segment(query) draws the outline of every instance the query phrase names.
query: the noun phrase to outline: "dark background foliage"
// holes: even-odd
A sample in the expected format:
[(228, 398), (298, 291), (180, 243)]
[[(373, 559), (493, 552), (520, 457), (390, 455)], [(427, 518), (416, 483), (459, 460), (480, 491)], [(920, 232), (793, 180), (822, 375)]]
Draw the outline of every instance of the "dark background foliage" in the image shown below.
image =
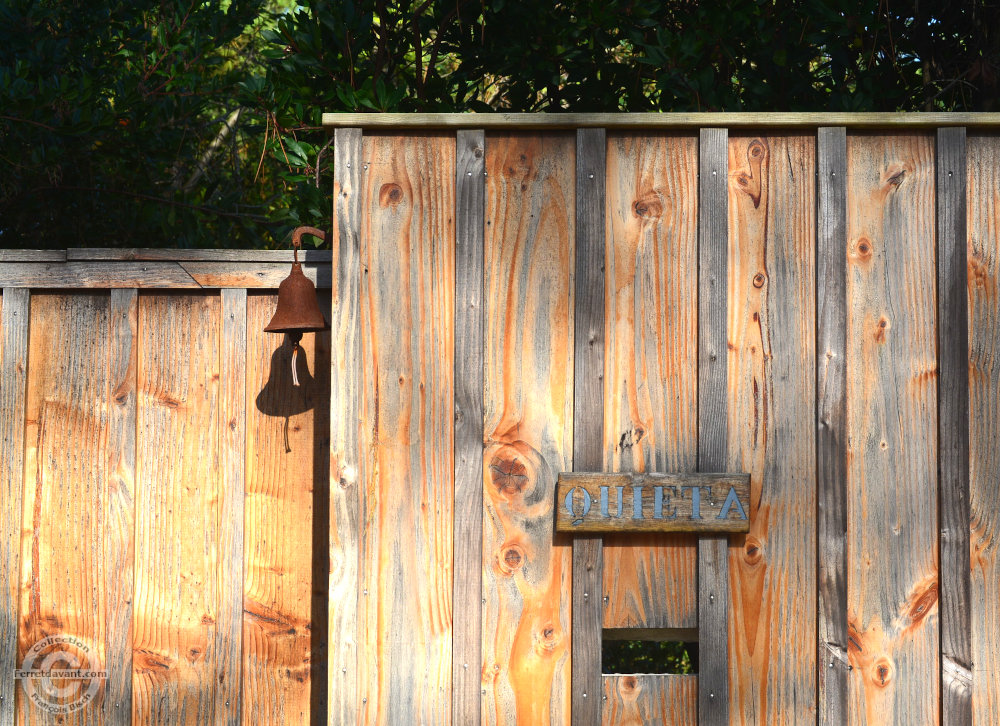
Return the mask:
[(324, 225), (329, 218), (330, 160), (320, 114), (339, 111), (845, 111), (997, 110), (1000, 61), (1000, 0), (970, 0), (948, 3), (891, 3), (886, 0), (569, 0), (547, 4), (507, 0), (308, 0), (300, 4), (283, 0), (69, 3), (56, 0), (5, 0), (0, 7), (0, 247), (144, 246), (233, 247), (284, 246), (291, 226), (302, 223)]

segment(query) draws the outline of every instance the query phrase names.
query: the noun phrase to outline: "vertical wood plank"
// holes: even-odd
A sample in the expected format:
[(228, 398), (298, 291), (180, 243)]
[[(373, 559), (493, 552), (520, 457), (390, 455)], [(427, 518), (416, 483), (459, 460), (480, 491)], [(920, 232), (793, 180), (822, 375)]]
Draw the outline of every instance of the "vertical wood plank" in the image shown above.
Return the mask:
[[(697, 268), (697, 137), (661, 134), (637, 136), (631, 133), (610, 135), (607, 154), (606, 253), (606, 322), (604, 468), (609, 471), (694, 472), (697, 462), (697, 275), (691, 272)], [(632, 535), (622, 537), (604, 536), (603, 552), (604, 628), (695, 628), (697, 624), (696, 591), (696, 538), (690, 534)]]
[(220, 419), (219, 460), (221, 479), (219, 510), (219, 599), (217, 623), (217, 636), (220, 647), (216, 664), (215, 708), (220, 721), (232, 726), (242, 721), (241, 673), (243, 668), (242, 652), (244, 595), (244, 506), (246, 466), (247, 378), (247, 294), (244, 288), (221, 289), (220, 383), (219, 388)]
[(413, 136), (366, 136), (363, 141), (365, 202), (362, 226), (362, 321), (364, 329), (365, 409), (364, 449), (371, 458), (364, 497), (367, 520), (362, 535), (364, 641), (363, 720), (390, 724), (451, 723), (453, 510), (454, 486), (454, 202), (455, 136), (432, 134)]
[(158, 295), (139, 296), (136, 519), (133, 624), (133, 722), (148, 724), (200, 724), (221, 722), (226, 716), (216, 710), (218, 663), (224, 645), (218, 624), (220, 567), (219, 554), (222, 477), (219, 460), (220, 299), (214, 295)]
[[(51, 635), (73, 638), (85, 645), (65, 644), (43, 650), (48, 653), (63, 651), (77, 658), (84, 669), (107, 662), (107, 563), (104, 558), (105, 520), (109, 475), (107, 464), (108, 408), (109, 298), (107, 294), (33, 295), (27, 384), (25, 470), (21, 550), (21, 586), (19, 659), (25, 657), (33, 646)], [(39, 702), (21, 696), (18, 717), (22, 724), (103, 723), (101, 708), (94, 699), (74, 713), (62, 715), (51, 707), (62, 705), (63, 699), (37, 679), (33, 683)]]
[(362, 132), (355, 127), (335, 130), (334, 149), (332, 309), (331, 314), (330, 402), (329, 567), (328, 723), (332, 726), (357, 722), (359, 710), (359, 593), (360, 589), (359, 548), (362, 521), (360, 487), (367, 479), (366, 457), (361, 447), (362, 395), (360, 293), (361, 269), (361, 156)]
[(838, 726), (847, 723), (847, 489), (846, 348), (847, 170), (846, 128), (842, 127), (822, 127), (817, 131), (817, 237), (816, 260), (817, 325), (816, 340), (816, 437), (818, 558), (817, 567), (818, 589), (817, 657), (818, 679), (818, 721), (821, 726)]
[[(599, 471), (603, 469), (604, 408), (603, 395), (605, 322), (604, 278), (605, 234), (604, 206), (606, 181), (606, 135), (604, 129), (581, 129), (576, 132), (576, 230), (575, 258), (573, 467), (577, 471)], [(600, 536), (582, 537), (573, 538), (572, 630), (572, 723), (584, 725), (598, 723), (601, 715), (601, 695), (602, 587), (602, 541)]]
[(730, 320), (729, 349), (729, 470), (751, 473), (750, 533), (733, 541), (729, 564), (731, 581), (729, 691), (732, 720), (739, 723), (794, 726), (815, 720), (816, 548), (815, 433), (807, 424), (815, 414), (815, 271), (813, 263), (815, 231), (815, 137), (791, 136), (743, 137), (729, 138)]
[(1000, 516), (1000, 448), (996, 445), (1000, 438), (1000, 317), (1000, 203), (996, 191), (1000, 186), (1000, 136), (979, 135), (968, 138), (968, 250), (969, 364), (971, 566), (970, 600), (971, 604), (971, 660), (976, 671), (972, 692), (974, 725), (983, 726), (995, 723), (1000, 706), (1000, 607)]
[(138, 291), (134, 289), (113, 289), (110, 294), (109, 384), (110, 390), (107, 459), (109, 486), (108, 497), (105, 505), (106, 539), (105, 545), (107, 614), (107, 645), (105, 667), (109, 672), (102, 709), (105, 723), (123, 726), (132, 722), (132, 624), (135, 506), (137, 339), (138, 311)]
[(848, 167), (847, 387), (848, 479), (848, 657), (853, 669), (849, 678), (848, 723), (935, 723), (940, 715), (939, 641), (936, 615), (938, 594), (937, 380), (934, 221), (934, 137), (921, 134), (898, 134), (891, 137), (853, 134), (847, 137)]
[(602, 717), (600, 723), (604, 726), (678, 726), (686, 724), (697, 724), (698, 678), (691, 675), (626, 674), (603, 675)]
[(456, 249), (455, 272), (455, 447), (454, 558), (453, 723), (477, 726), (481, 722), (482, 623), (483, 431), (484, 336), (484, 308), (483, 293), (485, 214), (485, 133), (481, 130), (458, 130), (456, 137)]
[[(699, 200), (698, 223), (699, 249), (698, 358), (698, 468), (703, 472), (724, 471), (727, 465), (727, 287), (728, 263), (727, 129), (707, 128), (699, 130)], [(699, 707), (698, 722), (701, 726), (729, 723), (728, 688), (728, 612), (729, 584), (727, 537), (700, 537), (698, 543)]]
[(936, 146), (938, 298), (939, 403), (938, 412), (940, 511), (941, 723), (945, 726), (972, 726), (972, 667), (970, 605), (969, 530), (969, 362), (966, 203), (966, 133), (963, 127), (938, 129)]
[[(314, 629), (322, 624), (313, 618), (313, 588), (323, 584), (313, 581), (313, 560), (323, 553), (314, 546), (313, 531), (327, 522), (316, 522), (315, 490), (325, 490), (328, 473), (324, 463), (328, 396), (329, 333), (313, 333), (303, 336), (296, 365), (300, 386), (293, 386), (291, 372), (292, 343), (284, 336), (263, 332), (278, 303), (274, 294), (252, 295), (245, 301), (246, 355), (245, 411), (247, 415), (246, 440), (246, 474), (243, 615), (242, 621), (243, 721), (249, 724), (310, 724), (313, 689), (325, 691), (326, 683), (314, 680)], [(320, 294), (322, 310), (330, 299)]]
[(24, 471), (24, 444), (30, 294), (29, 290), (22, 288), (4, 288), (0, 304), (0, 445), (0, 489), (4, 501), (0, 508), (0, 619), (0, 726), (13, 726), (15, 719), (15, 688), (14, 671), (18, 666), (18, 594), (20, 579), (20, 536), (22, 521), (22, 498)]
[(484, 721), (491, 724), (568, 724), (570, 720), (570, 614), (571, 548), (568, 541), (553, 540), (553, 508), (557, 473), (572, 468), (573, 364), (574, 159), (575, 139), (569, 134), (489, 135), (487, 140), (486, 319), (484, 535)]

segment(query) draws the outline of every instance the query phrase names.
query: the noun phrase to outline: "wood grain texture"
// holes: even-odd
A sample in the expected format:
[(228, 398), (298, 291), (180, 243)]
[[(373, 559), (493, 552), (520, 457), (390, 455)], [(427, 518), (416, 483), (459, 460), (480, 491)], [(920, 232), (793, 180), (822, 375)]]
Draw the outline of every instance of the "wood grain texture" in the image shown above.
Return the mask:
[(966, 202), (966, 132), (963, 127), (938, 130), (936, 147), (938, 322), (938, 348), (940, 376), (938, 412), (940, 512), (939, 555), (940, 559), (941, 721), (944, 726), (972, 726), (972, 665), (970, 607), (969, 470), (969, 363)]
[(729, 564), (731, 589), (729, 670), (731, 722), (771, 726), (803, 724), (815, 720), (816, 548), (815, 432), (808, 424), (815, 414), (815, 216), (815, 139), (811, 136), (742, 136), (729, 139), (729, 227), (730, 231), (729, 316), (729, 468), (750, 472), (749, 535), (732, 539)]
[(454, 427), (455, 445), (453, 643), (453, 723), (477, 726), (481, 722), (482, 606), (483, 442), (484, 327), (485, 142), (484, 131), (460, 131), (456, 135), (456, 249), (455, 272), (455, 423)]
[(995, 723), (1000, 710), (1000, 612), (996, 604), (1000, 601), (1000, 478), (1000, 418), (995, 414), (1000, 408), (1000, 224), (1000, 203), (996, 191), (1000, 186), (1000, 136), (969, 136), (967, 143), (968, 169), (967, 176), (968, 228), (969, 381), (970, 449), (969, 455), (971, 531), (971, 659), (976, 671), (972, 689), (974, 725), (981, 726)]
[[(255, 294), (246, 299), (247, 362), (245, 388), (240, 391), (247, 416), (246, 453), (245, 537), (242, 544), (245, 567), (242, 627), (243, 721), (252, 724), (309, 724), (313, 689), (325, 691), (326, 682), (314, 680), (313, 628), (320, 626), (313, 615), (314, 560), (320, 553), (314, 546), (314, 529), (328, 525), (315, 519), (314, 497), (327, 486), (326, 449), (329, 385), (330, 333), (305, 334), (295, 363), (301, 386), (293, 386), (291, 374), (292, 345), (286, 336), (263, 332), (276, 307), (277, 295)], [(328, 309), (328, 296), (320, 309)]]
[(20, 580), (20, 540), (23, 490), (26, 399), (26, 382), (28, 361), (30, 292), (25, 289), (4, 288), (0, 303), (0, 445), (0, 489), (4, 501), (0, 508), (0, 616), (0, 726), (13, 726), (15, 719), (15, 690), (14, 669), (18, 667), (18, 607)]
[(138, 292), (132, 288), (110, 291), (109, 378), (110, 395), (108, 415), (107, 461), (108, 491), (105, 507), (105, 551), (107, 614), (107, 642), (104, 665), (109, 672), (102, 709), (105, 723), (123, 726), (132, 722), (132, 618), (134, 558), (136, 434)]
[[(606, 319), (604, 465), (606, 471), (693, 472), (697, 462), (697, 276), (691, 272), (697, 267), (697, 137), (691, 136), (611, 134), (607, 148), (606, 251)], [(603, 627), (696, 628), (696, 539), (684, 533), (604, 538)]]
[(817, 705), (819, 726), (839, 726), (847, 722), (848, 635), (847, 630), (847, 439), (846, 343), (847, 177), (846, 130), (842, 127), (825, 127), (817, 131), (816, 362), (817, 562), (818, 599), (817, 646)]
[[(11, 262), (0, 265), (0, 286), (46, 289), (57, 288), (143, 288), (150, 289), (251, 288), (277, 288), (289, 272), (289, 264), (284, 262), (249, 261), (245, 262), (211, 261), (111, 261), (32, 262)], [(321, 288), (328, 288), (331, 284), (329, 264), (321, 260), (305, 262), (302, 266), (303, 274)]]
[[(89, 667), (106, 663), (108, 562), (104, 558), (104, 543), (108, 533), (104, 516), (110, 492), (107, 452), (109, 402), (108, 359), (110, 326), (108, 295), (32, 295), (25, 437), (25, 472), (20, 562), (21, 576), (18, 661), (22, 660), (34, 645), (49, 636), (69, 636), (85, 644), (46, 648), (44, 653), (64, 649)], [(19, 722), (24, 724), (103, 723), (101, 701), (95, 699), (74, 714), (62, 716), (33, 702), (19, 689)], [(35, 680), (36, 691), (48, 703), (63, 701)]]
[[(47, 251), (0, 250), (0, 254), (9, 253), (11, 261), (181, 261), (201, 262), (278, 263), (290, 265), (295, 257), (289, 241), (289, 248), (277, 250), (255, 249), (178, 249), (156, 248), (82, 248)], [(331, 250), (311, 249), (300, 249), (298, 256), (302, 263), (329, 264), (332, 260)], [(36, 257), (41, 252), (43, 257)], [(315, 238), (307, 237), (310, 241)]]
[[(576, 133), (575, 239), (573, 466), (576, 471), (593, 471), (602, 468), (604, 410), (603, 389), (605, 322), (604, 238), (605, 232), (604, 205), (606, 178), (606, 135), (604, 129), (582, 129)], [(573, 541), (571, 678), (572, 682), (571, 711), (573, 724), (593, 724), (600, 720), (600, 702), (596, 699), (601, 687), (601, 652), (603, 544), (599, 536), (575, 536)]]
[(937, 610), (938, 591), (937, 384), (934, 218), (934, 148), (932, 136), (915, 134), (890, 137), (853, 135), (847, 138), (848, 166), (847, 388), (848, 398), (848, 655), (850, 663), (848, 723), (936, 723), (939, 717), (939, 648)]
[(568, 724), (570, 720), (570, 614), (571, 548), (568, 541), (554, 540), (552, 517), (557, 473), (572, 468), (573, 351), (574, 177), (575, 138), (571, 135), (489, 135), (487, 139), (486, 315), (484, 497), (484, 646), (483, 655), (484, 723)]
[(209, 295), (142, 295), (139, 299), (135, 569), (133, 615), (133, 722), (148, 724), (196, 724), (224, 722), (226, 716), (216, 708), (220, 656), (227, 644), (219, 627), (220, 579), (226, 571), (219, 559), (221, 505), (224, 481), (219, 460), (220, 299)]
[(560, 473), (557, 487), (555, 524), (557, 532), (606, 534), (620, 532), (638, 533), (679, 531), (686, 532), (744, 533), (749, 531), (750, 493), (750, 474), (711, 474), (605, 473), (583, 472), (579, 473)]
[(361, 237), (363, 357), (365, 375), (363, 449), (371, 459), (364, 492), (365, 525), (362, 531), (363, 642), (361, 690), (364, 722), (399, 724), (451, 722), (454, 407), (454, 198), (455, 140), (453, 134), (409, 137), (364, 137), (362, 154), (369, 168), (363, 172), (364, 194)]
[(697, 726), (697, 718), (698, 678), (692, 675), (624, 674), (602, 676), (603, 699), (601, 725), (606, 726)]
[(0, 249), (0, 262), (59, 262), (66, 261), (68, 253), (64, 250), (12, 249)]
[(220, 500), (219, 504), (219, 550), (217, 640), (220, 644), (216, 665), (215, 709), (221, 721), (231, 726), (241, 723), (242, 713), (241, 678), (244, 660), (242, 650), (244, 598), (244, 499), (246, 494), (247, 444), (247, 406), (248, 331), (247, 294), (245, 289), (220, 290), (221, 316), (220, 336), (219, 431)]
[[(724, 471), (727, 463), (727, 285), (728, 263), (727, 130), (711, 128), (699, 131), (699, 199), (698, 222), (699, 253), (698, 278), (698, 465), (700, 471)], [(728, 615), (729, 587), (727, 538), (702, 536), (698, 541), (699, 724), (709, 726), (729, 723), (728, 686)]]
[(356, 724), (359, 712), (359, 649), (358, 615), (360, 590), (359, 547), (362, 520), (360, 488), (367, 479), (366, 453), (361, 449), (362, 407), (362, 383), (360, 297), (361, 267), (361, 132), (357, 129), (338, 129), (335, 133), (334, 153), (333, 226), (333, 248), (331, 328), (330, 389), (329, 415), (330, 427), (329, 535), (328, 646), (328, 724)]

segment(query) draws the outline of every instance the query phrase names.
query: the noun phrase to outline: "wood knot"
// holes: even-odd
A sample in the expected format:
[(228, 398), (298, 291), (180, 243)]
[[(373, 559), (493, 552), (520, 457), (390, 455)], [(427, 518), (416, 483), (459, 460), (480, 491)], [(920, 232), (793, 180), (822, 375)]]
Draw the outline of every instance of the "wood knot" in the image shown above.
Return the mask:
[(534, 634), (534, 647), (536, 652), (540, 655), (551, 655), (557, 648), (562, 640), (562, 636), (553, 623), (545, 623), (541, 629)]
[(763, 287), (766, 281), (766, 276), (762, 273), (758, 273), (754, 275), (752, 282), (754, 287), (759, 289)]
[(915, 585), (909, 594), (901, 613), (905, 626), (904, 633), (910, 633), (920, 626), (931, 613), (937, 604), (939, 595), (938, 580), (936, 575), (931, 575), (924, 578)]
[(379, 203), (381, 207), (394, 206), (400, 203), (403, 199), (403, 192), (400, 186), (395, 183), (386, 183), (381, 186), (379, 193)]
[(637, 689), (638, 683), (638, 679), (634, 676), (628, 675), (621, 680), (621, 691), (626, 694), (631, 694)]
[(745, 562), (751, 566), (757, 565), (763, 558), (762, 546), (759, 539), (751, 535), (747, 537), (744, 547), (744, 552), (743, 557)]
[(891, 326), (890, 322), (887, 317), (883, 315), (880, 318), (877, 324), (874, 336), (875, 341), (880, 345), (885, 343), (887, 339), (887, 334)]
[(887, 656), (880, 656), (874, 663), (871, 670), (870, 675), (871, 680), (877, 687), (882, 688), (888, 686), (892, 679), (893, 673), (893, 665)]
[(856, 256), (861, 260), (866, 261), (871, 258), (873, 251), (871, 241), (864, 237), (861, 237), (858, 241), (856, 247)]
[(501, 574), (506, 576), (510, 576), (523, 567), (526, 557), (524, 549), (519, 544), (510, 544), (502, 547), (499, 551), (497, 557), (498, 568)]
[(509, 458), (498, 455), (491, 460), (490, 471), (492, 481), (498, 492), (510, 494), (521, 494), (528, 485), (528, 477), (527, 470), (524, 464), (516, 458)]
[(635, 216), (642, 219), (657, 219), (662, 216), (663, 209), (662, 204), (657, 193), (651, 191), (633, 202), (632, 208)]

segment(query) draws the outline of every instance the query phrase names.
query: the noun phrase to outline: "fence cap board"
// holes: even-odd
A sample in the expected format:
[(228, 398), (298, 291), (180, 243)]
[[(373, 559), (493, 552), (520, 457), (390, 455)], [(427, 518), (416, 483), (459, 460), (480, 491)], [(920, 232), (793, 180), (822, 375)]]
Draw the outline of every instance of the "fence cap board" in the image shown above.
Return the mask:
[(1000, 127), (1000, 113), (973, 112), (969, 113), (940, 112), (834, 113), (800, 112), (776, 113), (733, 112), (729, 113), (409, 113), (324, 113), (322, 119), (324, 126), (330, 129), (342, 127), (358, 127), (368, 129), (434, 128), (533, 129), (568, 129), (599, 127), (611, 129), (658, 128), (676, 129), (681, 128), (725, 127), (729, 128), (752, 127), (784, 128), (846, 126), (854, 129), (873, 128), (935, 128), (947, 126), (986, 127)]
[[(293, 260), (293, 250), (211, 249), (123, 248), (78, 248), (52, 253), (61, 254), (61, 258), (44, 258), (77, 261), (188, 261), (211, 262), (285, 262), (291, 264)], [(331, 250), (306, 249), (299, 252), (299, 257), (301, 262), (328, 263), (332, 261), (332, 254)], [(42, 261), (31, 253), (26, 253), (16, 260), (25, 262)], [(5, 251), (0, 250), (0, 256)]]

